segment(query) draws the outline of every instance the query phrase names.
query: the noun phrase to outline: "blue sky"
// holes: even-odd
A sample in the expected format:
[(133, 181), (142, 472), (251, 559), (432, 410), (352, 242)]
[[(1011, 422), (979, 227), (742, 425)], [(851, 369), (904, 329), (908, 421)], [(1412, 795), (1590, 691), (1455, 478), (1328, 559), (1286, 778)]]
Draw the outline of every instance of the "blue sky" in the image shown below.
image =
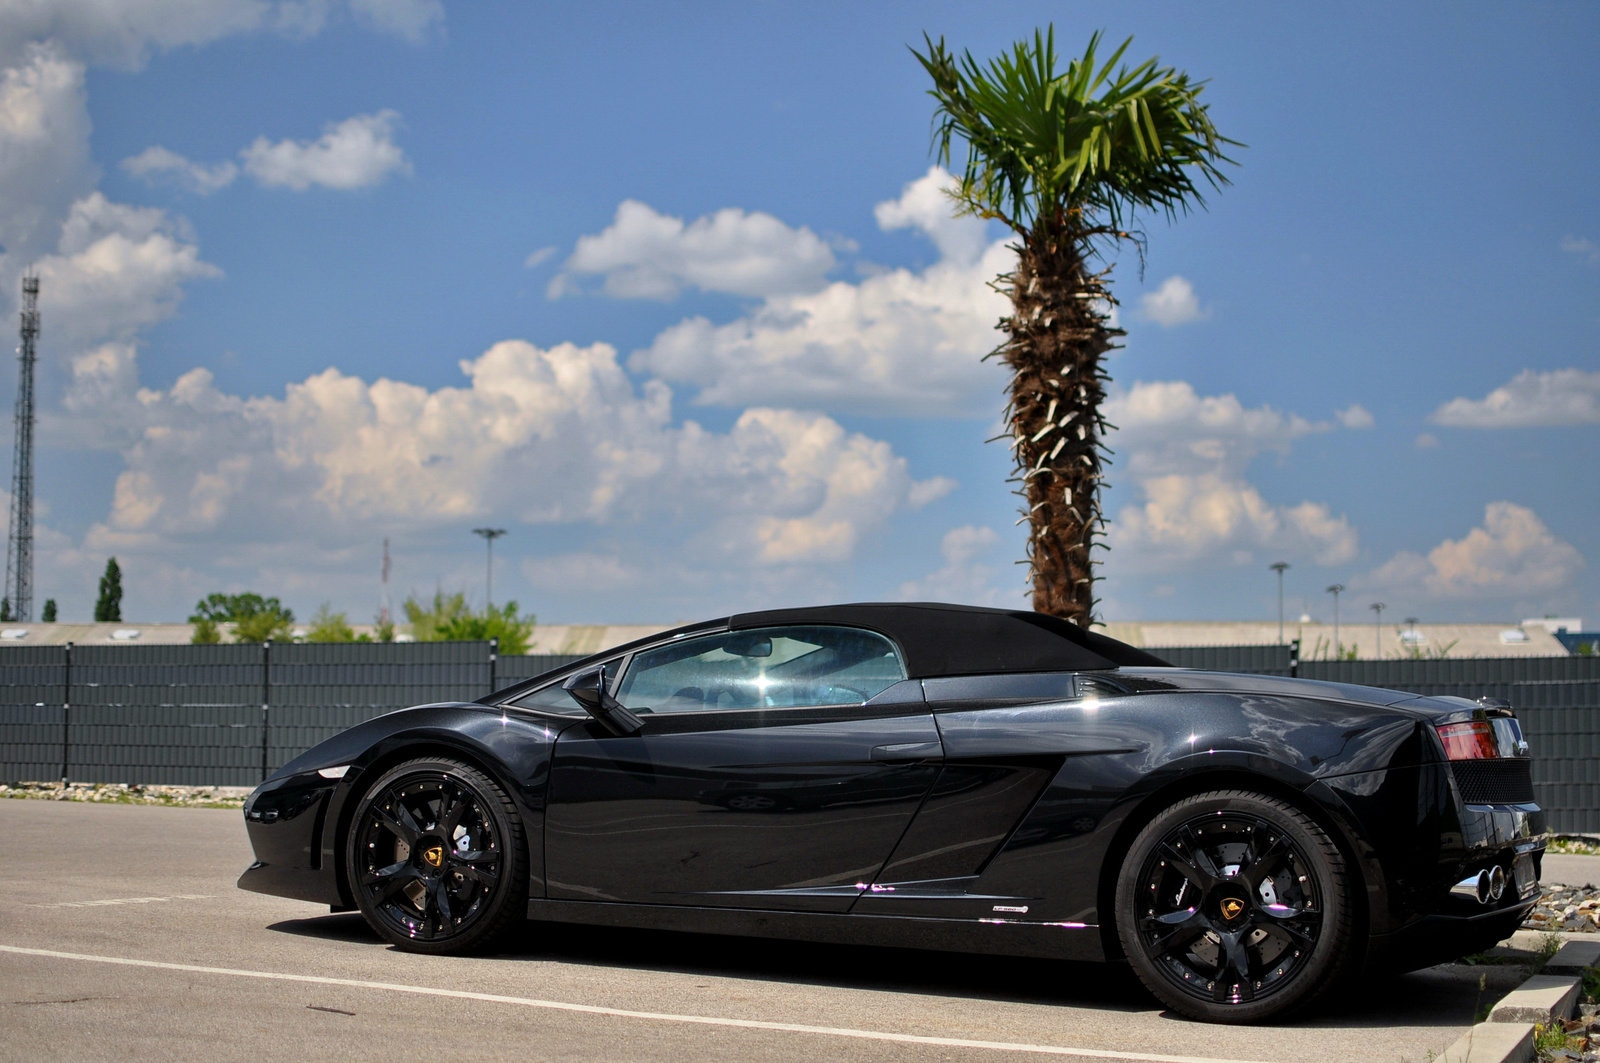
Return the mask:
[(1592, 470), (1600, 429), (1600, 151), (1592, 81), (1600, 14), (1592, 5), (1344, 6), (1125, 4), (1114, 12), (1041, 4), (540, 5), (389, 0), (57, 0), (0, 12), (0, 302), (14, 322), (18, 274), (32, 262), (43, 276), (37, 595), (85, 617), (107, 555), (124, 564), (129, 618), (179, 620), (210, 590), (258, 590), (309, 614), (324, 601), (362, 621), (377, 609), (379, 544), (391, 538), (394, 596), (460, 588), (482, 600), (482, 548), (471, 527), (500, 525), (494, 591), (553, 622), (661, 622), (801, 601), (921, 597), (1022, 605), (1021, 532), (996, 431), (1004, 376), (980, 362), (1003, 304), (983, 285), (1007, 260), (1001, 231), (950, 217), (931, 166), (926, 78), (907, 50), (926, 31), (986, 58), (1051, 19), (1069, 55), (1097, 28), (1202, 79), (1219, 129), (1243, 143), (1233, 185), (1175, 224), (1147, 219), (1148, 256), (1120, 253), (1113, 276), (1127, 348), (1113, 358), (1112, 548), (1101, 571), (1107, 619), (1265, 619), (1276, 611), (1270, 561), (1287, 560), (1290, 609), (1328, 614), (1330, 582), (1424, 620), (1512, 620), (1549, 613), (1600, 618), (1600, 521)]

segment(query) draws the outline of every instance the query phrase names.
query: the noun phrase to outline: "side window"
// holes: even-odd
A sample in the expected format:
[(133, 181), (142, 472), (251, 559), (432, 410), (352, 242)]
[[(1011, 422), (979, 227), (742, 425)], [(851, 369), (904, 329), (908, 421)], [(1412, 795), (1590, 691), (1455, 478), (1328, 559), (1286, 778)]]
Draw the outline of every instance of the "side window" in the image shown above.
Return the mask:
[[(562, 688), (567, 676), (563, 677), (509, 703), (516, 707), (566, 715), (584, 715), (586, 711)], [(608, 687), (614, 682), (621, 658), (607, 662), (604, 666)]]
[(633, 711), (671, 712), (861, 704), (905, 677), (905, 669), (892, 642), (879, 634), (850, 627), (808, 626), (743, 630), (706, 636), (636, 654), (623, 676), (616, 697)]

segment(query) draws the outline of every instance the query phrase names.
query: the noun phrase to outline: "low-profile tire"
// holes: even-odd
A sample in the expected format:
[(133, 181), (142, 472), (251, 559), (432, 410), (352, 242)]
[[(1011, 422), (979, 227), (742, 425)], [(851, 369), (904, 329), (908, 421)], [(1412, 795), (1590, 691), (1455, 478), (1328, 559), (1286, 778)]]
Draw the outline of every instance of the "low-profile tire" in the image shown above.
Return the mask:
[(1115, 901), (1118, 936), (1134, 972), (1151, 992), (1172, 1009), (1190, 1017), (1214, 1022), (1249, 1023), (1280, 1017), (1307, 1004), (1342, 978), (1353, 957), (1352, 889), (1344, 857), (1327, 833), (1305, 813), (1278, 798), (1243, 790), (1206, 792), (1179, 801), (1156, 816), (1136, 837), (1117, 878)]
[(379, 935), (403, 950), (431, 954), (455, 954), (486, 950), (526, 917), (529, 872), (527, 846), (521, 818), (504, 789), (472, 765), (448, 758), (423, 758), (399, 764), (378, 778), (364, 793), (352, 819), (346, 847), (346, 865), (351, 893), (367, 922)]

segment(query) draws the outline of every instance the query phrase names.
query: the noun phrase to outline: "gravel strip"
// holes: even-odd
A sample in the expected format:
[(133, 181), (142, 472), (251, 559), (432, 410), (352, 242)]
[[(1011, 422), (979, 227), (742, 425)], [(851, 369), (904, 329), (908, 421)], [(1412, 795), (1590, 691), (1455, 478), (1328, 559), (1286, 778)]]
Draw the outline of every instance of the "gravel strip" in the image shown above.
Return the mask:
[(241, 808), (252, 788), (232, 786), (195, 787), (191, 786), (90, 783), (13, 782), (0, 784), (0, 798), (49, 800), (213, 808)]
[(1575, 886), (1552, 884), (1545, 886), (1537, 904), (1523, 924), (1527, 928), (1545, 931), (1559, 931), (1589, 933), (1600, 932), (1600, 889), (1593, 885)]

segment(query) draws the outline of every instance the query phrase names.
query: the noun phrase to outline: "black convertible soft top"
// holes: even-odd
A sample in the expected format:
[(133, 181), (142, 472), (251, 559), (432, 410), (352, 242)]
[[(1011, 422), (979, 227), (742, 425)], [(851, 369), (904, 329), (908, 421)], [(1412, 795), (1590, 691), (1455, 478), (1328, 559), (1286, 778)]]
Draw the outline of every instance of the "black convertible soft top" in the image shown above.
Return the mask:
[(1132, 646), (1082, 628), (1069, 621), (1040, 613), (935, 603), (860, 603), (735, 614), (728, 622), (731, 629), (814, 623), (860, 627), (885, 634), (901, 646), (909, 678), (995, 673), (1167, 666), (1167, 662)]

